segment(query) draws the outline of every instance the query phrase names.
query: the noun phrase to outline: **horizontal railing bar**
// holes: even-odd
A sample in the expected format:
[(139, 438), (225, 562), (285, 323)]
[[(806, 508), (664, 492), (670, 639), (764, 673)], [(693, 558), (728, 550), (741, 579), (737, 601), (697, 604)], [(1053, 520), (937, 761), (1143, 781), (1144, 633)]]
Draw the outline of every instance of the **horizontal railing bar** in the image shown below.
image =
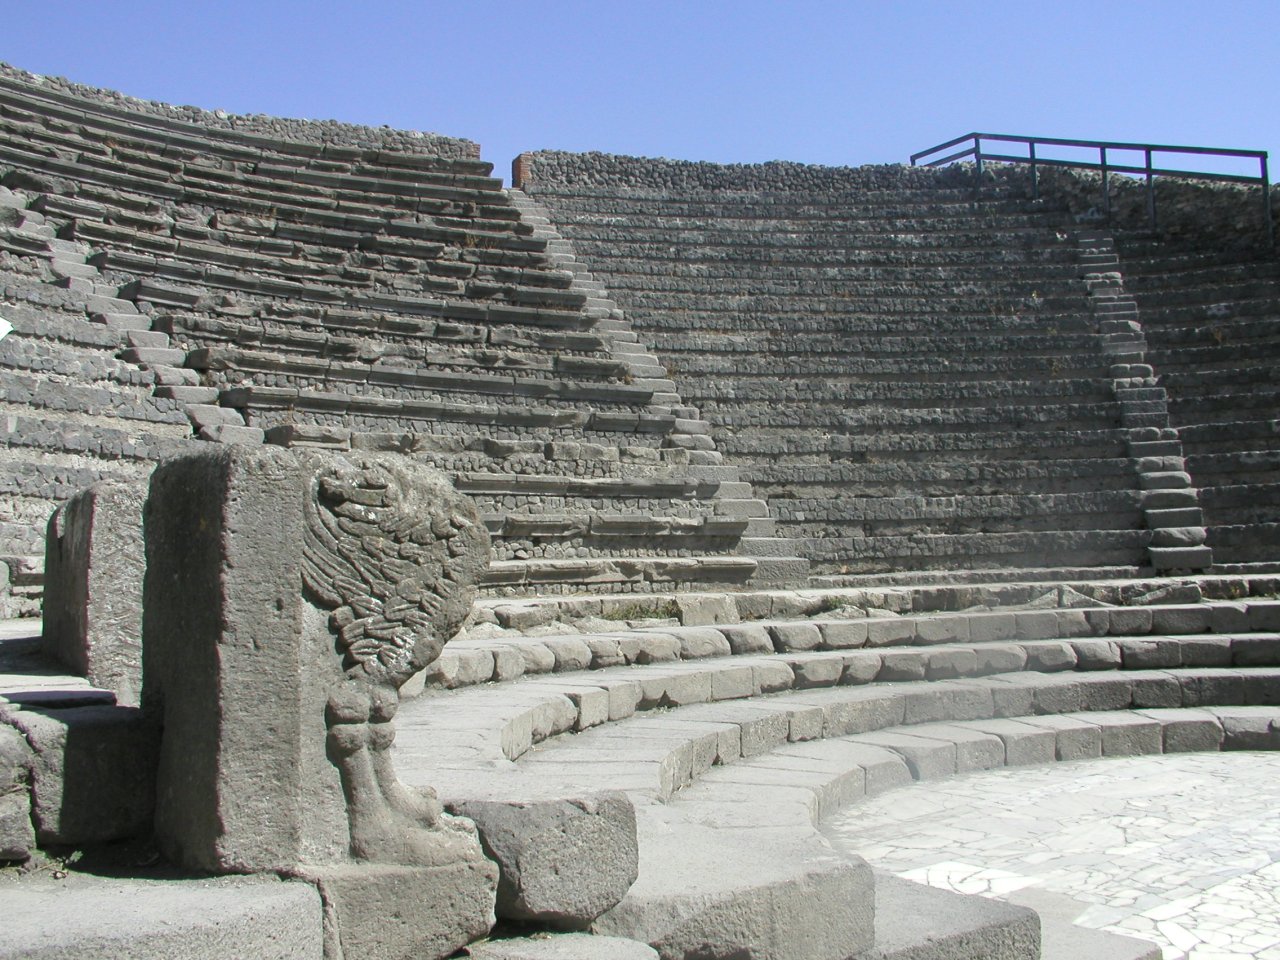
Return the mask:
[[(1086, 161), (1076, 161), (1037, 157), (1034, 161), (1035, 165), (1054, 166), (1094, 170), (1145, 175), (1148, 171), (1145, 166), (1132, 166), (1108, 163), (1104, 167), (1101, 163)], [(1155, 176), (1182, 176), (1195, 179), (1210, 179), (1229, 182), (1250, 183), (1260, 183), (1262, 178), (1257, 176), (1197, 172), (1153, 167), (1150, 171)], [(983, 161), (995, 161), (1028, 164), (1032, 163), (1029, 157), (983, 153)], [(936, 165), (932, 163), (925, 166)]]
[(980, 135), (974, 133), (970, 133), (956, 138), (928, 149), (912, 155), (910, 159), (913, 165), (920, 158), (939, 151), (949, 148), (965, 141), (974, 139)]
[[(909, 159), (914, 166), (922, 158), (969, 140), (977, 141), (984, 140), (1013, 143), (1022, 143), (1031, 146), (1058, 146), (1091, 149), (1161, 153), (1178, 153), (1194, 155), (1248, 158), (1265, 161), (1269, 154), (1265, 151), (1108, 141), (1077, 140), (1060, 138), (1032, 137), (989, 133), (971, 133), (912, 155)], [(976, 149), (939, 160), (928, 161), (924, 166), (936, 166), (975, 152)], [(1029, 156), (1015, 159), (1029, 163)]]
[(971, 147), (970, 149), (952, 154), (948, 156), (928, 163), (923, 165), (925, 167), (935, 167), (962, 158), (975, 155), (976, 149)]
[(1079, 140), (1033, 137), (986, 133), (969, 134), (969, 138), (1042, 145), (1073, 146), (1092, 148), (1105, 148), (1109, 149), (1166, 152), (1259, 158), (1267, 155), (1267, 151), (1154, 144), (1122, 142)]

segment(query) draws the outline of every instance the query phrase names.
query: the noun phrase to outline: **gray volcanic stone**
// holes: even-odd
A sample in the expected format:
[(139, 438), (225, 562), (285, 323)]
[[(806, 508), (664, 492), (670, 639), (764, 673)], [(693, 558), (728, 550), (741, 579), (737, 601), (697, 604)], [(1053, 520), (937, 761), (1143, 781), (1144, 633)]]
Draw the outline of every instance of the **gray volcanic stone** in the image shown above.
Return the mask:
[(866, 960), (1040, 960), (1040, 920), (1033, 910), (977, 896), (967, 896), (918, 884), (878, 871), (875, 876), (876, 937), (874, 949), (866, 954)]
[(635, 811), (630, 799), (620, 791), (553, 800), (518, 802), (468, 801), (451, 805), (452, 811), (475, 821), (486, 854), (500, 865), (496, 910), (500, 917), (544, 923), (563, 929), (581, 929), (621, 900), (636, 879), (638, 866)]
[(666, 960), (839, 960), (858, 955), (872, 945), (872, 875), (865, 862), (840, 856), (806, 832), (773, 839), (685, 824), (680, 826), (649, 823), (647, 817), (641, 824), (641, 874), (623, 901), (594, 922), (592, 932), (646, 941)]
[(144, 960), (323, 960), (322, 901), (311, 884), (281, 881), (273, 877), (253, 878), (241, 877), (148, 880), (107, 878), (75, 873), (59, 881), (39, 873), (4, 888), (5, 920), (0, 926), (0, 956), (39, 960), (82, 960), (111, 957)]
[(730, 597), (722, 595), (710, 595), (706, 596), (677, 596), (675, 601), (681, 623), (686, 626), (703, 626), (722, 623), (733, 623), (739, 620), (737, 606)]
[(94, 844), (144, 835), (150, 829), (153, 810), (158, 729), (138, 708), (98, 705), (55, 709), (0, 707), (0, 718), (18, 730), (30, 745), (31, 809), (40, 843), (77, 845)]
[(46, 541), (43, 646), (46, 652), (94, 684), (115, 691), (119, 704), (136, 705), (141, 695), (142, 679), (141, 629), (144, 552), (142, 537), (142, 512), (146, 492), (144, 484), (103, 481), (72, 497), (56, 510), (49, 521)]
[(319, 646), (303, 652), (301, 565), (303, 506), (296, 458), (283, 449), (219, 447), (172, 460), (156, 468), (146, 509), (147, 561), (144, 626), (145, 707), (162, 720), (164, 730), (157, 786), (156, 836), (162, 850), (177, 864), (223, 873), (287, 869), (311, 857), (322, 862), (344, 856), (348, 842), (345, 808), (337, 770), (324, 755), (326, 731), (322, 709), (307, 712), (282, 706), (303, 699), (325, 700), (313, 687), (321, 680), (305, 665), (331, 655)]
[(463, 944), (484, 937), (493, 926), (492, 877), (473, 863), (463, 862), (431, 867), (376, 863), (337, 864), (299, 870), (296, 875), (317, 885), (325, 907), (325, 960), (406, 960), (413, 957), (428, 960), (450, 956)]
[(32, 758), (30, 749), (22, 736), (13, 728), (0, 725), (0, 861), (25, 861), (36, 848), (36, 840), (32, 818), (30, 788)]
[(492, 940), (467, 947), (467, 955), (475, 960), (658, 960), (659, 954), (649, 946), (634, 940), (578, 933), (569, 933), (535, 937)]

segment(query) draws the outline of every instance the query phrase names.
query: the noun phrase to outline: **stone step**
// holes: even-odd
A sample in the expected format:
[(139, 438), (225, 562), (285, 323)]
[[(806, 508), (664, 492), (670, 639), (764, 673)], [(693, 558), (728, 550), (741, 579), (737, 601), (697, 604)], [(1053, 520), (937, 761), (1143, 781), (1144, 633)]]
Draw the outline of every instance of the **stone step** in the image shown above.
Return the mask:
[(805, 499), (771, 498), (770, 513), (781, 522), (806, 523), (818, 526), (838, 523), (855, 524), (877, 534), (894, 531), (895, 527), (917, 525), (930, 531), (955, 533), (975, 521), (985, 532), (998, 532), (991, 524), (1002, 518), (1019, 531), (1043, 529), (1087, 529), (1089, 518), (1097, 518), (1099, 526), (1133, 524), (1142, 499), (1136, 490), (1104, 490), (1068, 494), (1010, 494), (931, 497), (918, 495), (894, 497), (842, 497), (838, 500), (822, 498)]
[(266, 317), (250, 323), (180, 314), (166, 314), (155, 317), (155, 328), (191, 343), (230, 344), (249, 349), (270, 348), (272, 356), (287, 362), (297, 356), (330, 357), (389, 365), (429, 365), (486, 371), (574, 374), (620, 380), (627, 376), (629, 365), (607, 356), (585, 356), (570, 352), (604, 353), (604, 343), (598, 337), (533, 331), (517, 335), (480, 326), (428, 322), (392, 322), (389, 333), (394, 340), (377, 338), (379, 317), (358, 317), (349, 321), (344, 318)]
[(1053, 246), (1057, 238), (1045, 232), (1045, 218), (1042, 214), (984, 213), (905, 217), (879, 216), (861, 218), (843, 213), (808, 220), (779, 217), (735, 219), (730, 211), (722, 211), (698, 220), (686, 220), (677, 215), (647, 215), (624, 209), (616, 213), (596, 216), (577, 216), (570, 212), (553, 211), (554, 225), (565, 237), (577, 243), (620, 241), (633, 243), (673, 241), (685, 245), (712, 245), (756, 238), (777, 247), (837, 244), (843, 246), (856, 246), (859, 239), (909, 235), (913, 237), (933, 235), (946, 239), (970, 237), (989, 244), (994, 234), (1016, 248), (1019, 239), (1040, 246)]
[(703, 481), (673, 471), (666, 476), (606, 478), (587, 478), (523, 474), (500, 475), (476, 473), (459, 475), (454, 483), (458, 490), (469, 495), (486, 495), (499, 497), (522, 496), (572, 497), (585, 499), (604, 498), (616, 499), (707, 500), (719, 497), (723, 484), (717, 481)]
[[(1097, 369), (1083, 372), (1094, 375), (1039, 380), (1023, 379), (1026, 371), (1019, 371), (1018, 379), (999, 379), (994, 374), (988, 378), (959, 370), (952, 379), (936, 379), (923, 375), (917, 380), (889, 371), (860, 374), (852, 370), (824, 375), (820, 370), (801, 378), (789, 373), (784, 362), (771, 378), (763, 370), (758, 377), (733, 371), (717, 371), (710, 374), (719, 382), (727, 380), (735, 386), (730, 398), (745, 406), (756, 403), (790, 403), (814, 406), (833, 401), (848, 400), (878, 407), (893, 402), (896, 407), (908, 409), (945, 402), (954, 409), (972, 406), (987, 406), (993, 401), (1004, 404), (1110, 404), (1117, 400), (1143, 399), (1126, 395), (1117, 396), (1111, 380), (1097, 376)], [(686, 371), (681, 363), (679, 371), (683, 379), (695, 379), (704, 371)], [(706, 392), (713, 395), (719, 383), (713, 383)]]
[[(401, 709), (396, 749), (405, 782), (432, 782), (451, 805), (473, 798), (549, 795), (566, 788), (584, 790), (594, 771), (609, 771), (609, 786), (647, 801), (690, 800), (706, 785), (752, 783), (739, 774), (741, 762), (770, 757), (788, 744), (853, 737), (855, 745), (888, 753), (906, 776), (895, 776), (895, 784), (1003, 765), (1011, 754), (1019, 763), (1124, 753), (1104, 746), (1111, 726), (1124, 743), (1128, 721), (1114, 712), (1196, 709), (1202, 724), (1214, 726), (1213, 708), (1252, 708), (1274, 717), (1280, 667), (1180, 667), (1151, 670), (1105, 663), (1100, 670), (1043, 657), (1071, 647), (1060, 643), (1022, 644), (1028, 654), (1023, 666), (1001, 673), (1009, 646), (980, 646), (986, 654), (981, 674), (961, 679), (906, 679), (911, 673), (893, 673), (888, 680), (870, 679), (855, 651), (843, 655), (853, 673), (841, 682), (840, 661), (818, 654), (792, 654), (793, 664), (779, 658), (737, 657), (732, 667), (713, 663), (608, 669), (578, 681), (546, 677), (422, 698)], [(1161, 752), (1161, 728), (1175, 718), (1159, 715), (1142, 718), (1142, 752)], [(1238, 733), (1218, 720), (1210, 748), (1249, 749), (1233, 737), (1250, 735), (1248, 726)], [(954, 726), (981, 736), (959, 751)], [(437, 759), (433, 780), (419, 759), (429, 750)], [(1093, 753), (1078, 753), (1082, 732)], [(1057, 729), (1055, 739), (1028, 729)], [(1042, 665), (1034, 664), (1029, 653), (1039, 648)], [(922, 656), (901, 651), (904, 664)], [(1169, 641), (1168, 649), (1189, 646), (1187, 641)], [(884, 664), (892, 664), (894, 651), (885, 651)], [(787, 782), (802, 790), (794, 771)], [(1028, 749), (1049, 753), (1028, 759)], [(1275, 638), (1266, 639), (1274, 659)]]
[(536, 542), (547, 540), (579, 542), (587, 538), (646, 538), (646, 542), (662, 538), (693, 538), (716, 537), (738, 539), (747, 528), (748, 522), (745, 518), (710, 516), (685, 517), (634, 513), (602, 513), (583, 514), (550, 513), (546, 514), (484, 514), (484, 521), (491, 535)]
[(391, 431), (411, 424), (445, 422), (503, 426), (510, 428), (545, 428), (572, 429), (592, 434), (640, 433), (662, 435), (672, 430), (675, 417), (655, 414), (593, 410), (579, 405), (568, 407), (537, 406), (525, 403), (508, 405), (450, 402), (441, 400), (364, 396), (305, 388), (251, 386), (224, 389), (219, 398), (223, 405), (245, 411), (249, 420), (265, 429), (290, 423), (294, 414), (300, 413), (340, 428), (343, 417), (362, 417), (367, 428), (369, 421), (382, 420)]
[[(85, 151), (73, 155), (75, 160), (55, 159), (32, 149), (31, 142), (0, 143), (0, 156), (16, 166), (94, 182), (117, 189), (173, 200), (201, 201), (202, 188), (239, 193), (241, 200), (270, 205), (274, 202), (310, 202), (332, 206), (345, 195), (367, 202), (377, 197), (389, 206), (416, 209), (419, 202), (431, 209), (440, 209), (439, 203), (471, 203), (491, 201), (495, 192), (426, 182), (407, 183), (389, 179), (354, 178), (329, 190), (310, 186), (297, 179), (285, 179), (278, 164), (267, 176), (197, 163), (140, 163)], [(298, 177), (324, 177), (319, 171), (298, 171)]]
[(932, 430), (968, 432), (984, 428), (998, 432), (1012, 424), (1024, 428), (1028, 424), (1041, 424), (1046, 431), (1057, 432), (1073, 427), (1104, 430), (1121, 426), (1119, 406), (1113, 401), (1100, 401), (1096, 403), (1012, 403), (999, 407), (987, 405), (937, 407), (933, 406), (903, 407), (881, 403), (857, 407), (837, 406), (761, 404), (759, 408), (722, 405), (709, 390), (706, 396), (693, 386), (681, 391), (713, 424), (731, 431), (767, 427), (796, 429), (834, 427), (843, 433)]
[(982, 271), (966, 269), (961, 277), (917, 276), (900, 271), (868, 271), (865, 275), (789, 276), (795, 271), (745, 271), (743, 276), (723, 275), (705, 268), (696, 272), (671, 272), (654, 268), (645, 272), (629, 272), (616, 263), (610, 263), (608, 285), (614, 296), (625, 302), (629, 290), (654, 291), (686, 297), (722, 295), (751, 296), (846, 296), (852, 299), (868, 296), (927, 297), (952, 295), (958, 287), (981, 287), (988, 297), (1029, 298), (1034, 291), (1045, 304), (1072, 302), (1086, 291), (1075, 277), (1057, 279), (1043, 275), (1021, 280), (993, 268), (990, 276), (983, 276)]
[[(518, 358), (521, 354), (557, 353), (553, 364), (567, 369), (590, 368), (595, 359), (590, 354), (609, 354), (606, 339), (594, 333), (478, 323), (346, 309), (263, 304), (249, 321), (241, 314), (231, 313), (206, 317), (187, 312), (157, 315), (156, 327), (173, 335), (189, 330), (192, 339), (215, 341), (231, 339), (246, 345), (262, 342), (293, 353), (316, 349), (319, 343), (331, 344), (338, 356), (357, 348), (367, 353), (423, 359), (455, 349), (485, 348)], [(442, 313), (460, 312), (448, 302), (441, 302)], [(620, 368), (622, 361), (614, 360), (615, 367)]]
[[(334, 390), (342, 390), (344, 384), (364, 386), (371, 389), (363, 396), (372, 398), (374, 389), (392, 390), (394, 397), (408, 401), (440, 395), (456, 394), (482, 397), (530, 398), (546, 401), (586, 401), (603, 406), (615, 405), (628, 408), (642, 408), (651, 404), (653, 390), (623, 382), (594, 382), (529, 375), (538, 371), (497, 372), (383, 364), (264, 352), (231, 347), (213, 347), (183, 352), (186, 367), (214, 374), (217, 379), (234, 382), (245, 374), (270, 375), (277, 390), (293, 382), (306, 386), (319, 384)], [(588, 364), (577, 364), (579, 374), (589, 372)]]
[(0, 369), (0, 389), (4, 390), (9, 403), (34, 411), (60, 411), (66, 414), (109, 418), (121, 422), (140, 422), (146, 424), (162, 424), (185, 423), (185, 415), (176, 401), (151, 397), (151, 384), (126, 385), (122, 383), (62, 383), (39, 376)]
[(627, 588), (665, 589), (674, 584), (690, 583), (731, 585), (747, 583), (755, 573), (758, 565), (755, 559), (747, 557), (712, 555), (708, 556), (653, 557), (641, 556), (494, 561), (480, 581), (480, 588), (546, 588), (553, 585), (610, 591)]
[[(835, 490), (821, 488), (856, 486), (863, 490), (840, 490), (841, 494), (876, 495), (872, 488), (880, 486), (887, 490), (899, 485), (912, 487), (917, 495), (927, 495), (928, 486), (937, 489), (948, 483), (956, 485), (954, 492), (975, 492), (976, 483), (1006, 490), (1015, 483), (1019, 493), (1031, 493), (1038, 482), (1046, 482), (1050, 487), (1040, 492), (1052, 494), (1097, 490), (1101, 485), (1117, 485), (1122, 489), (1136, 489), (1131, 460), (1127, 458), (1065, 461), (1050, 455), (1044, 460), (1012, 459), (984, 462), (979, 458), (929, 461), (805, 463), (797, 464), (758, 464), (750, 470), (752, 483), (790, 484), (793, 496), (803, 496), (806, 488), (812, 489), (816, 497), (830, 496)], [(1078, 481), (1082, 484), (1072, 491), (1070, 485)]]
[(1058, 451), (1058, 456), (1073, 459), (1109, 460), (1126, 456), (1125, 434), (1119, 430), (1030, 431), (1008, 430), (996, 435), (989, 432), (969, 433), (958, 432), (892, 435), (859, 434), (851, 435), (826, 431), (768, 431), (761, 429), (748, 436), (727, 434), (717, 438), (717, 448), (745, 463), (757, 457), (771, 461), (781, 454), (793, 456), (797, 465), (810, 460), (819, 464), (831, 461), (953, 459), (955, 453), (980, 451), (986, 461), (1024, 459), (1027, 448), (1041, 446)]
[[(374, 284), (374, 275), (350, 270), (237, 252), (200, 255), (192, 252), (190, 261), (112, 250), (96, 256), (93, 261), (101, 268), (186, 284), (204, 285), (267, 295), (297, 294), (303, 300), (319, 299), (323, 302), (342, 302), (347, 296), (359, 300), (371, 296), (389, 296)], [(572, 310), (582, 305), (582, 295), (535, 287), (528, 288), (497, 283), (430, 277), (419, 274), (402, 284), (404, 297), (411, 300), (421, 293), (449, 294), (479, 301), (494, 300), (520, 308)]]
[(6, 888), (6, 901), (14, 912), (0, 931), (0, 958), (59, 957), (75, 960), (106, 956), (127, 956), (143, 960), (159, 960), (185, 954), (215, 960), (234, 960), (250, 956), (271, 960), (320, 955), (323, 947), (323, 908), (317, 888), (303, 881), (280, 881), (273, 877), (196, 877), (177, 875), (109, 876), (74, 870), (59, 879), (50, 879), (48, 872), (35, 873)]
[[(802, 553), (823, 572), (865, 573), (909, 569), (980, 569), (993, 567), (1032, 568), (1049, 555), (1058, 563), (1075, 567), (1144, 566), (1150, 535), (1148, 530), (1120, 529), (1060, 530), (1037, 533), (975, 533), (956, 534), (913, 533), (906, 536), (848, 537), (830, 536), (803, 538)], [(782, 523), (779, 530), (790, 536), (789, 526)]]
[(1077, 263), (1010, 262), (996, 254), (959, 263), (922, 263), (920, 257), (885, 258), (882, 263), (868, 251), (860, 257), (811, 256), (779, 257), (769, 247), (736, 247), (722, 251), (712, 248), (682, 249), (679, 256), (667, 258), (654, 254), (642, 259), (616, 255), (609, 260), (610, 277), (661, 278), (700, 284), (729, 285), (758, 281), (762, 274), (781, 283), (799, 282), (850, 285), (867, 282), (936, 284), (942, 282), (963, 283), (978, 280), (1008, 284), (1019, 281), (1075, 291), (1081, 273)]
[[(634, 678), (663, 684), (692, 682), (691, 690), (713, 690), (732, 679), (719, 673), (731, 669), (741, 679), (744, 664), (761, 676), (780, 674), (775, 651), (801, 681), (786, 680), (784, 686), (980, 676), (1001, 669), (1066, 669), (1159, 668), (1185, 666), (1279, 665), (1276, 642), (1261, 633), (1279, 622), (1272, 600), (1242, 603), (1158, 604), (1151, 606), (1017, 609), (975, 612), (936, 612), (910, 616), (820, 617), (809, 620), (782, 618), (738, 622), (738, 612), (720, 611), (733, 620), (708, 626), (619, 627), (616, 633), (599, 633), (598, 620), (588, 616), (585, 635), (533, 636), (506, 633), (492, 639), (460, 639), (452, 642), (426, 681), (431, 686), (456, 687), (544, 672), (596, 671), (620, 664), (649, 664), (680, 659), (699, 662), (697, 682), (689, 680), (691, 667), (668, 672), (657, 668)], [(546, 624), (557, 615), (544, 605), (503, 606), (498, 602), (496, 619), (515, 628), (522, 624)], [(665, 601), (651, 600), (649, 608), (620, 598), (607, 607), (615, 612), (653, 615)], [(674, 601), (695, 620), (701, 619), (695, 597)], [(824, 612), (822, 597), (815, 597), (814, 613)], [(650, 698), (657, 701), (677, 695), (659, 691)], [(742, 660), (738, 657), (763, 655), (768, 661)], [(758, 599), (740, 598), (740, 604), (757, 603)]]
[(1064, 331), (1078, 330), (1085, 314), (1083, 301), (1064, 301), (1031, 309), (1025, 300), (977, 296), (965, 298), (907, 298), (849, 301), (837, 297), (815, 298), (771, 298), (764, 296), (737, 299), (720, 297), (678, 302), (659, 296), (647, 297), (637, 291), (619, 302), (637, 329), (647, 334), (737, 331), (744, 333), (778, 333), (779, 317), (786, 316), (788, 329), (800, 334), (830, 335), (847, 327), (855, 331), (864, 328), (877, 329), (901, 317), (908, 326), (905, 330), (929, 328), (936, 331), (940, 324), (979, 331), (995, 322), (1035, 323), (1048, 330), (1059, 324)]
[(0, 95), (18, 116), (28, 116), (44, 125), (52, 117), (75, 125), (89, 123), (127, 142), (131, 137), (195, 156), (215, 155), (236, 160), (257, 160), (268, 154), (312, 160), (337, 158), (373, 162), (404, 170), (417, 170), (429, 173), (487, 177), (493, 165), (458, 154), (457, 147), (467, 142), (436, 136), (424, 141), (434, 153), (423, 155), (404, 150), (356, 149), (332, 143), (324, 145), (218, 125), (216, 116), (202, 112), (203, 124), (121, 107), (40, 86), (36, 88), (16, 77), (0, 78)]
[[(443, 300), (379, 291), (337, 291), (329, 286), (266, 278), (252, 279), (244, 275), (207, 271), (202, 281), (214, 287), (224, 283), (242, 291), (269, 297), (285, 297), (297, 304), (316, 304), (320, 307), (494, 324), (572, 330), (588, 327), (592, 322), (580, 312), (560, 311), (509, 304), (477, 303), (458, 300)], [(205, 301), (204, 289), (148, 279), (140, 279), (126, 286), (123, 295), (138, 302), (151, 303), (163, 308), (189, 309)]]
[[(1039, 960), (1043, 958), (1041, 919), (1030, 909), (979, 897), (962, 895), (921, 885), (877, 871), (875, 876), (875, 946), (866, 955), (866, 960), (982, 960), (997, 957), (1012, 960)], [(1089, 953), (1100, 960), (1101, 954)]]

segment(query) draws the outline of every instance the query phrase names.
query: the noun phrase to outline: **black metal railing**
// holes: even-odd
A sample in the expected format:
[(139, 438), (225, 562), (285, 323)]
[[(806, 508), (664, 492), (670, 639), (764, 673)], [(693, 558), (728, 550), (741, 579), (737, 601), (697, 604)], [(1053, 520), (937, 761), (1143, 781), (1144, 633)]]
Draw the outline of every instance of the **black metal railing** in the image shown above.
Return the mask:
[[(937, 167), (970, 157), (974, 158), (976, 182), (980, 184), (984, 161), (1029, 164), (1033, 198), (1039, 196), (1038, 168), (1042, 166), (1065, 167), (1100, 171), (1102, 176), (1103, 213), (1110, 217), (1110, 174), (1117, 173), (1145, 177), (1148, 218), (1152, 229), (1156, 229), (1155, 177), (1167, 176), (1260, 185), (1268, 241), (1274, 248), (1275, 234), (1270, 196), (1267, 151), (1261, 151), (1053, 138), (1045, 138), (983, 133), (970, 133), (912, 155), (910, 164)], [(1260, 164), (1257, 176), (1169, 169), (1155, 166), (1155, 157), (1160, 154), (1175, 154), (1254, 159)], [(1037, 146), (1096, 149), (1099, 153), (1099, 161), (1071, 160), (1037, 156)], [(984, 142), (1024, 144), (1029, 152), (1025, 156), (983, 151)], [(1108, 151), (1143, 153), (1143, 165), (1109, 162)], [(923, 159), (962, 144), (969, 144), (966, 148), (923, 163)]]

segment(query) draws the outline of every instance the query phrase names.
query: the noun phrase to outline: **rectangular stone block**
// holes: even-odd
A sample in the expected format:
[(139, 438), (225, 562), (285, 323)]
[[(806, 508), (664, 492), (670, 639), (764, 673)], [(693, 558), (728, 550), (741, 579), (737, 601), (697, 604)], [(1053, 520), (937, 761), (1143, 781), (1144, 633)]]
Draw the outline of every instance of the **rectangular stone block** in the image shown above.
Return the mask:
[(303, 713), (299, 706), (305, 699), (324, 704), (323, 679), (315, 667), (331, 655), (327, 649), (304, 649), (301, 569), (304, 489), (295, 459), (283, 447), (227, 448), (184, 456), (160, 465), (154, 473), (147, 508), (147, 570), (144, 591), (144, 706), (163, 724), (157, 787), (156, 836), (162, 849), (175, 863), (222, 873), (286, 869), (305, 861), (342, 859), (349, 843), (344, 801), (337, 771), (323, 753), (327, 733), (322, 709)]
[(42, 643), (44, 651), (75, 673), (116, 694), (118, 704), (138, 705), (142, 688), (142, 601), (144, 556), (142, 518), (146, 488), (144, 483), (100, 482), (72, 497), (55, 511), (47, 525)]
[(101, 705), (53, 709), (2, 707), (3, 720), (20, 732), (31, 747), (31, 809), (40, 843), (81, 846), (146, 836), (151, 828), (155, 783), (154, 773), (159, 731), (137, 708)]
[(988, 720), (972, 721), (968, 725), (981, 732), (996, 736), (1002, 741), (1005, 753), (1004, 764), (1010, 766), (1054, 762), (1056, 754), (1056, 733), (1011, 719), (992, 719)]

